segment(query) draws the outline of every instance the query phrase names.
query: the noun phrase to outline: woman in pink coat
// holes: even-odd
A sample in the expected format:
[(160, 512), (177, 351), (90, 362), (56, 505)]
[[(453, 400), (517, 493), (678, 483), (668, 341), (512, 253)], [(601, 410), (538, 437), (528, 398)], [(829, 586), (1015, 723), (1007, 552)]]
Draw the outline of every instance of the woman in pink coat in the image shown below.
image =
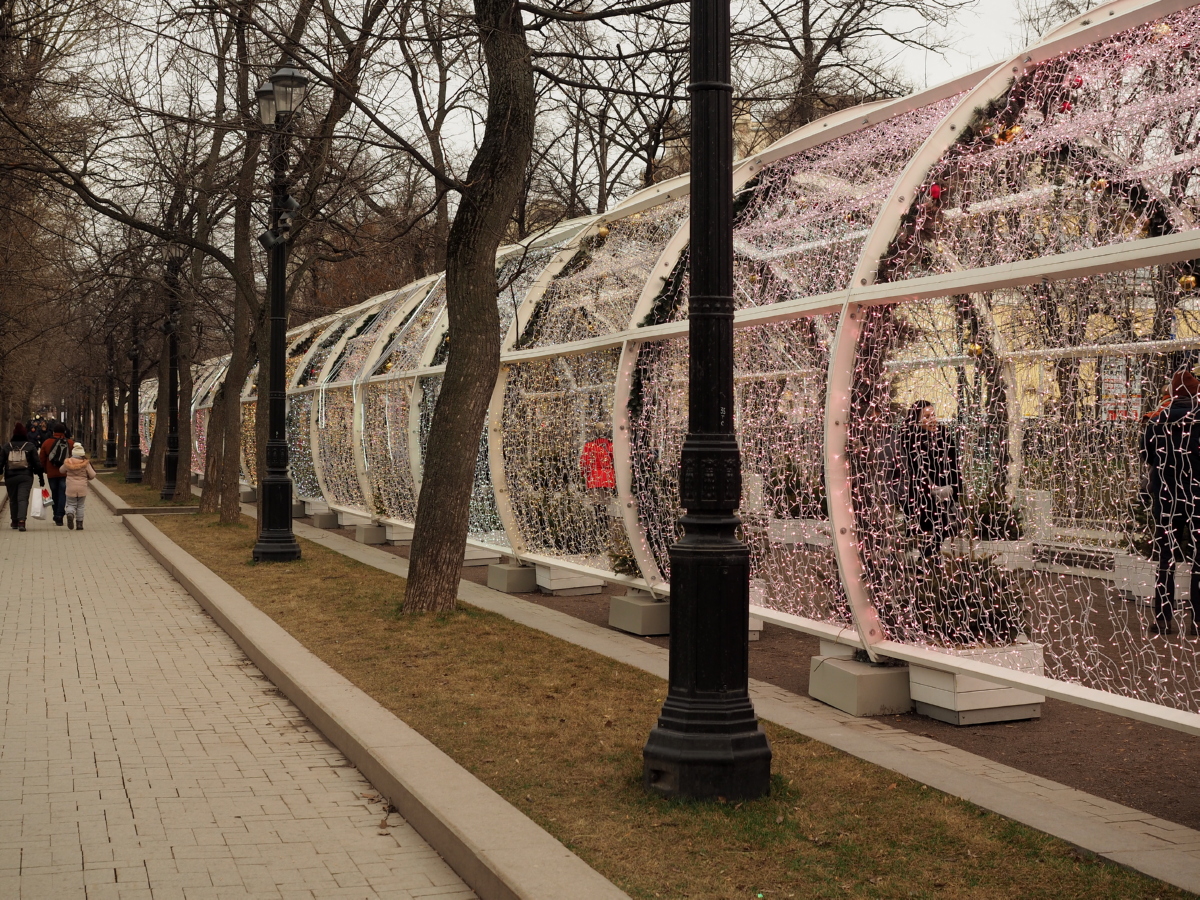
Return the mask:
[(72, 530), (83, 530), (83, 522), (85, 503), (89, 490), (89, 481), (96, 477), (96, 473), (88, 461), (83, 446), (77, 443), (73, 447), (71, 457), (62, 464), (61, 470), (66, 477), (65, 486), (66, 501), (65, 512), (67, 527)]

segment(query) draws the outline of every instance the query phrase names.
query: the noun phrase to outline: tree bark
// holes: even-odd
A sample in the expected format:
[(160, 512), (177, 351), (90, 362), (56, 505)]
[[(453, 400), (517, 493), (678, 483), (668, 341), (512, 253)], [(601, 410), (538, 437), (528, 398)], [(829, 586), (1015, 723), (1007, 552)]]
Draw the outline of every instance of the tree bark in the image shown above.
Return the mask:
[(488, 107), (483, 141), (472, 163), (448, 239), (446, 277), (450, 351), (440, 397), (433, 417), (417, 514), (404, 611), (449, 611), (455, 608), (458, 580), (468, 526), (470, 500), (479, 439), (499, 369), (500, 343), (495, 255), (519, 195), (532, 148), (535, 120), (535, 97), (532, 65), (518, 4), (513, 0), (475, 0), (475, 23), (480, 32), (488, 78)]
[(169, 367), (167, 343), (164, 339), (161, 343), (159, 362), (157, 368), (158, 373), (154, 428), (147, 457), (144, 463), (144, 482), (156, 488), (162, 488), (165, 476), (164, 465), (166, 436), (168, 425), (168, 396), (167, 373)]

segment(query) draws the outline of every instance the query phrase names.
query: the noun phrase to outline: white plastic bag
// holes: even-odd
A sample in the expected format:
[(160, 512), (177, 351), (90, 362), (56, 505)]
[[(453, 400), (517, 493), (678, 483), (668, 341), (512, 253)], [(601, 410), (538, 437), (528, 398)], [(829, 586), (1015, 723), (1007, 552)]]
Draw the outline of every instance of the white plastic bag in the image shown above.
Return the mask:
[(49, 490), (45, 488), (35, 488), (31, 492), (29, 500), (29, 516), (33, 518), (42, 519), (44, 516), (44, 506), (45, 502), (49, 497)]

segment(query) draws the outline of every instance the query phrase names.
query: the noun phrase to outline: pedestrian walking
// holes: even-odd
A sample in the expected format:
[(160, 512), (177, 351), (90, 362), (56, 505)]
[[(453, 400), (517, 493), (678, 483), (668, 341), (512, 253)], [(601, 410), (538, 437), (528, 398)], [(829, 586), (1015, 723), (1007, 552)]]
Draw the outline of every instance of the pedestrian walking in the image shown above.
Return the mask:
[(96, 473), (88, 460), (82, 444), (74, 444), (71, 457), (61, 467), (65, 475), (65, 514), (67, 529), (72, 530), (83, 530), (83, 523), (85, 504), (89, 491), (89, 482), (96, 477)]
[(44, 441), (40, 450), (40, 463), (48, 478), (52, 499), (54, 524), (59, 527), (64, 524), (65, 507), (66, 503), (65, 484), (66, 479), (61, 467), (71, 455), (75, 443), (66, 436), (66, 426), (61, 422), (56, 421), (51, 424), (52, 436)]
[(10, 509), (11, 528), (22, 532), (26, 531), (26, 519), (30, 494), (34, 476), (38, 477), (41, 484), (46, 484), (36, 444), (28, 440), (25, 426), (18, 422), (14, 428), (11, 439), (3, 448), (4, 474)]

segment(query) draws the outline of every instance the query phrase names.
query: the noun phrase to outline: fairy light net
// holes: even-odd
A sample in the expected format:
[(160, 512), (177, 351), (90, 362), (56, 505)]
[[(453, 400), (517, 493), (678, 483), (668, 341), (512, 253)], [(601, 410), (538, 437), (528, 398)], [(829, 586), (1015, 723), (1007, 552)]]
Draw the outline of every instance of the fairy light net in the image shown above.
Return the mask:
[(530, 552), (561, 558), (602, 570), (637, 575), (616, 500), (612, 439), (614, 386), (620, 351), (612, 349), (512, 366), (508, 371), (502, 418), (502, 454), (509, 503), (523, 547)]
[(1193, 44), (1200, 27), (1200, 11), (1191, 8), (1019, 72), (1003, 96), (977, 107), (969, 124), (929, 174), (913, 201), (880, 270), (889, 280), (1000, 264), (1193, 229), (1199, 201), (1194, 170), (1198, 162), (1196, 109), (1200, 98), (1200, 74)]
[[(887, 637), (958, 653), (982, 654), (1028, 643), (1042, 646), (1047, 675), (1173, 707), (1200, 709), (1200, 679), (1186, 639), (1154, 634), (1155, 503), (1140, 490), (1149, 473), (1139, 451), (1170, 374), (1195, 362), (1195, 264), (1186, 263), (1133, 270), (876, 308), (867, 312), (857, 346), (847, 441), (858, 546), (868, 591)], [(1167, 234), (1194, 227), (1198, 76), (1189, 48), (1200, 18), (1190, 9), (1020, 72), (1000, 98), (976, 109), (970, 125), (935, 165), (905, 214), (879, 266), (880, 282), (1008, 263)], [(1178, 557), (1190, 556), (1190, 545), (1174, 548)]]
[(688, 200), (681, 199), (667, 202), (648, 210), (615, 220), (581, 239), (572, 258), (554, 278), (536, 305), (522, 332), (519, 343), (520, 348), (540, 347), (580, 340), (626, 329), (642, 291), (660, 255), (688, 214)]

